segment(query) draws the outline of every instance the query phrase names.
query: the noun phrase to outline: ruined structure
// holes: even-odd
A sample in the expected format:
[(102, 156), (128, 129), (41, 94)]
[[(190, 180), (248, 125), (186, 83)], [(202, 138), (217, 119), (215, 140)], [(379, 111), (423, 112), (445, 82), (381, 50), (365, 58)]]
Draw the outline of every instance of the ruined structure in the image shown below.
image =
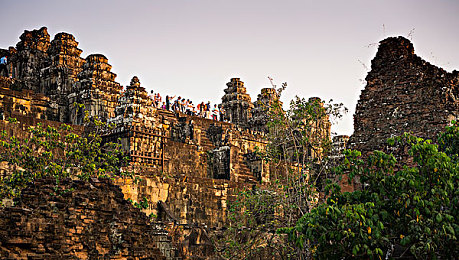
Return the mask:
[(268, 118), (268, 112), (275, 101), (279, 102), (279, 105), (282, 106), (282, 102), (279, 101), (279, 96), (274, 88), (263, 88), (258, 96), (256, 101), (254, 103), (254, 107), (251, 111), (251, 117), (249, 121), (250, 128), (258, 131), (263, 132), (267, 132), (266, 126)]
[[(43, 119), (75, 124), (81, 124), (86, 110), (92, 116), (97, 116), (101, 118), (109, 118), (114, 116), (114, 112), (122, 87), (115, 80), (117, 74), (113, 73), (106, 57), (100, 54), (89, 55), (86, 59), (80, 57), (82, 50), (78, 48), (78, 43), (73, 35), (66, 33), (57, 33), (51, 42), (46, 26), (38, 30), (26, 31), (20, 36), (20, 41), (15, 48), (11, 47), (7, 50), (0, 50), (3, 55), (8, 55), (8, 75), (12, 80), (8, 88), (17, 91), (31, 91), (35, 94), (42, 94), (48, 98), (49, 109), (41, 115)], [(84, 104), (84, 108), (74, 107), (74, 103)]]
[(430, 139), (435, 139), (438, 133), (454, 119), (458, 118), (459, 99), (459, 71), (454, 71), (450, 73), (427, 62), (414, 54), (413, 44), (408, 39), (401, 37), (392, 37), (381, 41), (376, 56), (372, 61), (371, 69), (366, 78), (367, 84), (360, 96), (354, 117), (354, 132), (349, 141), (350, 148), (357, 149), (366, 154), (375, 150), (384, 149), (386, 140), (391, 137), (405, 133), (410, 132), (417, 136)]
[(57, 113), (59, 122), (69, 122), (69, 117), (68, 119), (70, 105), (67, 98), (68, 94), (72, 93), (74, 84), (77, 80), (77, 76), (81, 71), (85, 60), (79, 56), (83, 51), (77, 47), (78, 45), (73, 35), (66, 33), (58, 33), (55, 37), (53, 41), (51, 41), (50, 47), (47, 52), (48, 56), (48, 60), (41, 70), (41, 77), (38, 92), (50, 97), (55, 102), (58, 109)]
[[(125, 200), (119, 187), (113, 185), (107, 180), (100, 180), (95, 179), (90, 182), (65, 180), (61, 184), (61, 196), (51, 195), (55, 192), (55, 179), (45, 179), (37, 181), (24, 190), (20, 199), (14, 207), (6, 207), (0, 211), (0, 258), (5, 259), (152, 259), (179, 259), (178, 250), (171, 245), (171, 241), (166, 230), (160, 225), (152, 225), (148, 217)], [(71, 188), (75, 191), (70, 192), (63, 190)]]
[(21, 79), (21, 84), (16, 88), (32, 90), (40, 94), (40, 73), (42, 68), (50, 65), (49, 58), (47, 52), (50, 45), (50, 37), (45, 26), (41, 28), (42, 29), (30, 31), (25, 30), (23, 34), (20, 37), (20, 42), (17, 43), (16, 48), (10, 47), (8, 51), (9, 57), (9, 75), (16, 79)]
[(344, 158), (344, 157), (343, 153), (346, 148), (347, 144), (349, 140), (349, 136), (345, 135), (337, 135), (332, 138), (332, 143), (331, 152), (329, 158), (331, 160), (335, 161), (339, 161)]
[[(93, 257), (173, 259), (179, 256), (205, 258), (212, 254), (212, 243), (206, 235), (206, 230), (219, 230), (224, 227), (228, 205), (239, 190), (270, 184), (273, 167), (260, 158), (256, 151), (264, 151), (267, 145), (265, 139), (268, 108), (278, 98), (275, 88), (264, 88), (253, 104), (240, 78), (233, 78), (228, 82), (220, 107), (225, 111), (224, 118), (230, 122), (216, 121), (155, 108), (139, 78), (134, 76), (124, 92), (104, 55), (92, 54), (83, 59), (75, 37), (67, 33), (58, 33), (51, 42), (47, 29), (24, 31), (16, 48), (0, 49), (0, 55), (9, 55), (8, 77), (0, 76), (0, 129), (20, 138), (27, 138), (27, 127), (40, 123), (55, 125), (66, 123), (77, 125), (75, 129), (80, 133), (84, 132), (83, 120), (85, 113), (115, 126), (103, 133), (104, 141), (119, 141), (132, 160), (129, 166), (141, 180), (121, 179), (115, 181), (120, 189), (110, 183), (94, 180), (90, 183), (67, 181), (63, 186), (76, 187), (77, 192), (59, 197), (50, 196), (51, 183), (47, 179), (34, 184), (40, 189), (28, 188), (16, 207), (6, 209), (0, 212), (0, 256), (5, 258), (48, 257), (78, 258)], [(375, 149), (383, 149), (386, 138), (409, 131), (421, 137), (434, 138), (450, 121), (458, 118), (459, 72), (449, 73), (428, 63), (415, 55), (412, 44), (404, 37), (383, 39), (366, 80), (368, 83), (361, 95), (354, 117), (355, 131), (347, 143), (347, 136), (335, 137), (332, 144), (333, 153), (338, 154), (347, 146), (368, 153)], [(310, 132), (311, 146), (300, 152), (319, 159), (324, 152), (314, 142), (330, 136), (330, 123), (327, 118), (315, 124)], [(122, 198), (135, 201), (147, 200), (150, 206), (142, 212), (157, 217), (153, 226), (146, 217)], [(14, 126), (5, 121), (9, 117), (16, 117), (20, 123)], [(337, 154), (330, 159), (338, 162), (343, 158)], [(0, 168), (0, 174), (8, 174), (7, 169)], [(322, 102), (316, 98), (311, 98), (308, 102)], [(174, 235), (169, 239), (165, 230)], [(74, 102), (85, 106), (73, 106)]]
[[(82, 70), (78, 75), (78, 80), (75, 84), (72, 92), (68, 94), (68, 101), (70, 108), (69, 121), (73, 124), (83, 124), (84, 112), (82, 111), (87, 111), (90, 117), (96, 116), (100, 119), (107, 119), (115, 116), (115, 109), (122, 88), (120, 84), (115, 81), (116, 74), (110, 71), (112, 66), (108, 64), (108, 60), (104, 55), (98, 54), (93, 54), (86, 57), (86, 62), (83, 66)], [(85, 108), (81, 109), (73, 105), (76, 103), (83, 104)]]
[(116, 127), (108, 132), (105, 136), (105, 140), (117, 142), (119, 138), (124, 148), (130, 155), (133, 163), (137, 165), (163, 166), (163, 144), (164, 130), (160, 124), (159, 119), (156, 115), (156, 109), (152, 105), (152, 100), (149, 98), (145, 88), (141, 87), (139, 78), (134, 76), (126, 90), (116, 104), (115, 112), (113, 117), (108, 117), (108, 123), (116, 125)]
[(227, 83), (227, 88), (224, 90), (225, 94), (222, 98), (222, 102), (221, 106), (225, 112), (224, 119), (230, 122), (244, 127), (248, 127), (248, 121), (250, 117), (250, 111), (253, 107), (250, 96), (246, 93), (246, 89), (243, 82), (238, 78), (232, 78), (230, 82)]
[[(145, 218), (122, 201), (119, 191), (107, 182), (82, 183), (70, 181), (64, 185), (78, 187), (78, 192), (63, 196), (62, 201), (43, 193), (51, 186), (49, 182), (36, 183), (38, 190), (29, 188), (18, 209), (10, 208), (0, 214), (1, 229), (0, 256), (17, 258), (42, 255), (52, 257), (78, 258), (93, 257), (133, 258), (145, 256), (157, 259), (176, 257), (175, 246), (182, 256), (204, 258), (212, 255), (212, 243), (206, 235), (206, 230), (220, 230), (225, 224), (228, 204), (241, 189), (249, 189), (255, 185), (270, 185), (270, 175), (274, 168), (259, 157), (255, 151), (264, 151), (267, 145), (265, 139), (266, 109), (277, 97), (275, 90), (271, 88), (263, 89), (254, 106), (241, 80), (234, 77), (228, 84), (220, 106), (225, 110), (224, 117), (230, 122), (222, 122), (156, 108), (152, 104), (152, 100), (135, 75), (124, 92), (104, 55), (92, 54), (83, 59), (77, 42), (73, 36), (67, 33), (58, 33), (51, 42), (45, 26), (40, 30), (24, 31), (16, 48), (0, 49), (0, 54), (9, 54), (8, 77), (0, 77), (0, 118), (17, 117), (20, 123), (16, 128), (8, 124), (7, 120), (0, 120), (0, 127), (21, 138), (27, 138), (26, 128), (40, 122), (47, 124), (72, 123), (81, 132), (88, 130), (83, 121), (86, 112), (93, 119), (98, 118), (114, 126), (103, 133), (104, 141), (119, 141), (132, 160), (129, 167), (141, 181), (126, 179), (116, 180), (126, 199), (137, 201), (147, 200), (149, 205), (143, 212), (149, 215), (153, 214), (161, 224), (167, 223), (174, 243), (164, 237), (164, 229), (147, 227)], [(319, 122), (314, 131), (324, 136), (330, 136), (330, 127), (328, 122)], [(138, 244), (146, 244), (146, 249), (138, 248)], [(6, 169), (0, 169), (3, 174), (7, 174)], [(21, 250), (21, 246), (25, 246), (28, 250)], [(55, 232), (52, 239), (49, 232)]]

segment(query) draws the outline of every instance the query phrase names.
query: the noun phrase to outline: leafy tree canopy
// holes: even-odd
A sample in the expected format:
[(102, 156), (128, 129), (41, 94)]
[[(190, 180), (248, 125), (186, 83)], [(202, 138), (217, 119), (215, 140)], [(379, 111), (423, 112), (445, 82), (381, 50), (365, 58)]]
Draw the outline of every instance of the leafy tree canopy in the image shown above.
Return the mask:
[[(55, 178), (57, 186), (60, 179), (69, 177), (87, 180), (92, 177), (106, 178), (129, 175), (131, 174), (123, 171), (121, 167), (127, 163), (129, 158), (125, 156), (120, 144), (114, 143), (103, 143), (99, 132), (106, 127), (106, 124), (96, 118), (90, 121), (86, 116), (86, 122), (91, 125), (91, 130), (80, 134), (73, 130), (71, 126), (62, 123), (59, 127), (47, 126), (40, 124), (28, 128), (28, 138), (22, 139), (8, 135), (6, 131), (0, 132), (0, 161), (7, 164), (8, 172), (0, 179), (0, 200), (19, 196), (23, 188), (36, 179), (50, 177)], [(9, 118), (10, 124), (18, 124), (17, 119)]]
[(422, 259), (432, 258), (453, 259), (459, 254), (457, 237), (459, 226), (457, 221), (459, 201), (458, 177), (459, 165), (458, 155), (459, 149), (459, 123), (453, 122), (452, 126), (446, 127), (445, 131), (439, 135), (438, 144), (408, 134), (388, 140), (389, 145), (394, 147), (394, 152), (407, 153), (412, 160), (407, 163), (398, 162), (393, 154), (376, 151), (365, 161), (361, 159), (361, 152), (348, 150), (343, 164), (337, 169), (341, 174), (348, 173), (351, 181), (358, 175), (363, 189), (352, 192), (342, 192), (337, 184), (329, 185), (326, 189), (328, 197), (326, 203), (321, 204), (300, 218), (294, 227), (281, 229), (280, 232), (288, 234), (291, 241), (301, 248), (307, 248), (319, 259), (367, 258), (378, 259), (415, 257)]

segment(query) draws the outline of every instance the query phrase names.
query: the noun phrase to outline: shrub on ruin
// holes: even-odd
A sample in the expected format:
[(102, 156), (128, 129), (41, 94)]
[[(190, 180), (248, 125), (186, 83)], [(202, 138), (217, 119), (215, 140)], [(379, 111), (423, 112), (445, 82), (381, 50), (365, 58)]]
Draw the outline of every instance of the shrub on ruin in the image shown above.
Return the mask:
[(285, 111), (279, 99), (274, 100), (266, 110), (267, 114), (266, 137), (268, 144), (267, 150), (257, 151), (257, 155), (270, 163), (270, 183), (264, 183), (259, 187), (241, 190), (231, 202), (229, 207), (227, 228), (217, 246), (217, 250), (223, 258), (254, 259), (304, 259), (308, 254), (307, 249), (296, 247), (294, 243), (288, 242), (286, 235), (275, 233), (280, 228), (294, 226), (298, 219), (309, 211), (318, 200), (318, 192), (317, 185), (328, 171), (328, 160), (326, 155), (330, 148), (330, 137), (329, 133), (330, 121), (340, 117), (346, 110), (342, 104), (336, 104), (332, 101), (325, 102), (317, 98), (307, 99), (296, 97), (290, 104), (289, 110)]
[(339, 169), (341, 173), (349, 174), (350, 180), (359, 175), (362, 189), (352, 192), (341, 192), (339, 186), (335, 184), (327, 187), (328, 198), (325, 203), (319, 205), (299, 219), (294, 227), (281, 229), (299, 248), (308, 248), (317, 259), (369, 258), (374, 259), (403, 258), (436, 259), (452, 259), (459, 254), (457, 236), (459, 229), (458, 217), (459, 209), (459, 162), (458, 158), (459, 124), (454, 122), (438, 137), (438, 144), (407, 134), (395, 138), (389, 139), (388, 143), (394, 148), (393, 152), (406, 153), (412, 159), (407, 162), (398, 162), (393, 154), (376, 151), (365, 160), (361, 160), (359, 151), (346, 151), (346, 159)]
[[(28, 128), (28, 138), (22, 139), (10, 135), (6, 131), (0, 132), (0, 159), (7, 167), (6, 174), (0, 179), (0, 199), (18, 197), (22, 189), (39, 178), (55, 178), (57, 190), (59, 181), (64, 178), (71, 178), (85, 180), (92, 178), (108, 178), (131, 175), (120, 168), (127, 163), (129, 159), (121, 148), (119, 143), (103, 142), (99, 132), (106, 127), (106, 124), (96, 118), (91, 120), (87, 119), (92, 130), (84, 133), (77, 133), (70, 125), (62, 124), (57, 127), (39, 124)], [(18, 124), (17, 120), (10, 118), (10, 124)]]

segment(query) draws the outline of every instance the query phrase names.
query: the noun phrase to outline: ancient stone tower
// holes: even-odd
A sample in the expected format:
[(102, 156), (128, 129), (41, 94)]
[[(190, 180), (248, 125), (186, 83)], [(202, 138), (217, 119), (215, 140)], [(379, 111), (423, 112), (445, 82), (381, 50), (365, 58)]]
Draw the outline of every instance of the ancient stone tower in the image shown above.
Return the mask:
[(459, 118), (459, 71), (454, 71), (450, 73), (427, 62), (414, 54), (413, 44), (408, 39), (401, 37), (392, 37), (381, 41), (376, 57), (372, 61), (371, 70), (366, 77), (367, 85), (361, 94), (354, 116), (354, 132), (349, 141), (351, 148), (361, 150), (364, 154), (377, 149), (383, 149), (387, 139), (395, 135), (400, 135), (406, 132), (411, 132), (420, 137), (435, 139), (437, 135), (451, 120)]
[(45, 26), (38, 30), (26, 31), (20, 36), (20, 41), (16, 46), (16, 48), (10, 47), (8, 51), (9, 56), (9, 76), (14, 79), (13, 89), (18, 90), (29, 90), (49, 97), (49, 104), (50, 108), (46, 114), (43, 114), (43, 119), (55, 120), (62, 122), (69, 122), (69, 106), (67, 95), (72, 93), (74, 85), (77, 80), (77, 75), (82, 69), (85, 60), (80, 57), (81, 51), (73, 35), (66, 33), (58, 33), (52, 42)]
[(138, 77), (134, 76), (131, 80), (129, 85), (124, 93), (120, 98), (115, 111), (115, 117), (109, 118), (108, 123), (116, 125), (116, 128), (112, 130), (105, 137), (107, 140), (116, 141), (120, 139), (124, 149), (130, 154), (132, 162), (136, 164), (155, 166), (162, 165), (163, 155), (163, 138), (165, 135), (162, 127), (156, 112), (156, 108), (152, 104), (153, 100), (149, 97), (147, 92), (144, 87), (141, 87)]
[(227, 88), (224, 90), (225, 94), (222, 98), (222, 103), (221, 105), (225, 113), (224, 118), (232, 123), (236, 124), (243, 127), (248, 127), (248, 121), (250, 117), (250, 111), (253, 107), (250, 96), (246, 93), (246, 89), (243, 82), (238, 78), (232, 78), (230, 82), (227, 83)]
[(279, 98), (278, 94), (274, 88), (264, 88), (261, 90), (261, 94), (258, 94), (257, 99), (254, 103), (254, 107), (251, 111), (251, 117), (249, 123), (252, 129), (263, 132), (267, 132), (266, 125), (268, 118), (268, 112), (271, 108), (271, 105), (276, 101), (278, 101), (280, 106), (282, 106), (282, 102), (278, 100)]
[(49, 63), (48, 55), (47, 52), (50, 45), (50, 37), (45, 26), (40, 29), (31, 31), (25, 30), (20, 37), (20, 42), (17, 43), (16, 48), (10, 48), (10, 55), (9, 59), (10, 67), (10, 75), (14, 78), (21, 79), (21, 84), (18, 88), (32, 90), (40, 94), (40, 73), (42, 68), (46, 67)]
[(137, 76), (134, 76), (131, 80), (129, 85), (123, 95), (119, 100), (120, 104), (117, 108), (117, 117), (121, 112), (125, 112), (123, 114), (124, 118), (131, 118), (133, 122), (146, 127), (152, 127), (155, 121), (153, 117), (155, 110), (156, 110), (152, 104), (153, 100), (149, 97), (147, 92), (144, 87), (141, 87), (140, 82)]
[[(83, 124), (84, 111), (87, 111), (90, 117), (96, 116), (101, 119), (107, 119), (115, 116), (115, 108), (122, 88), (120, 84), (115, 81), (116, 74), (110, 71), (112, 67), (108, 62), (108, 60), (103, 54), (93, 54), (86, 57), (86, 62), (83, 66), (82, 70), (78, 75), (78, 80), (75, 85), (73, 93), (69, 94), (68, 98), (70, 106), (70, 122), (74, 124)], [(76, 103), (85, 105), (84, 110), (74, 106), (72, 106)]]
[(52, 41), (48, 50), (48, 60), (49, 64), (42, 69), (41, 68), (40, 88), (39, 92), (51, 97), (51, 99), (57, 103), (59, 117), (58, 121), (63, 122), (68, 122), (69, 106), (67, 95), (72, 93), (75, 82), (78, 81), (77, 76), (82, 70), (85, 60), (79, 56), (83, 51), (77, 47), (78, 45), (73, 35), (66, 33), (58, 33)]

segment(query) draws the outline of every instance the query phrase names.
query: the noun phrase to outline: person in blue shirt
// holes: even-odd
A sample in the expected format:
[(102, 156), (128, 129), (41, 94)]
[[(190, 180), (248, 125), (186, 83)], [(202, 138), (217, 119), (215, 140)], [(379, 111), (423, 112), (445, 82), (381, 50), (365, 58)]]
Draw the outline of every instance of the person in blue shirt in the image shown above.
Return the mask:
[(7, 56), (3, 56), (5, 57), (0, 58), (0, 76), (8, 76), (7, 65)]

